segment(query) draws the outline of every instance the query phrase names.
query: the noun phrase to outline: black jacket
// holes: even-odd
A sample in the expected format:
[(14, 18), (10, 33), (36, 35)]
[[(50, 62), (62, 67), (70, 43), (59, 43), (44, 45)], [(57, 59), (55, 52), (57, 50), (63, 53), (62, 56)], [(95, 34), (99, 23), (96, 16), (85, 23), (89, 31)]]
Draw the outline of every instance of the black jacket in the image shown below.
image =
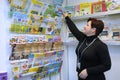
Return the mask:
[[(78, 61), (81, 63), (80, 68), (80, 69), (77, 68), (78, 75), (83, 69), (87, 69), (88, 77), (84, 80), (105, 80), (104, 72), (110, 69), (111, 67), (111, 61), (108, 49), (106, 44), (105, 44), (96, 36), (92, 36), (88, 37), (85, 35), (80, 31), (79, 30), (69, 17), (65, 17), (66, 22), (68, 26), (68, 27), (72, 33), (76, 38), (79, 42), (79, 43), (76, 49), (76, 53)], [(81, 80), (83, 79), (78, 79)]]

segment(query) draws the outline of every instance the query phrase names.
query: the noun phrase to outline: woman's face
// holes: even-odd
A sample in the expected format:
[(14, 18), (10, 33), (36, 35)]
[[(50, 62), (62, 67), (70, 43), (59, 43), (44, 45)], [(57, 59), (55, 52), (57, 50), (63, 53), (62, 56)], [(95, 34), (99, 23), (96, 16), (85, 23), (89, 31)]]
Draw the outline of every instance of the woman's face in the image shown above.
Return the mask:
[(96, 28), (91, 28), (91, 24), (92, 22), (90, 20), (84, 28), (82, 32), (87, 36), (90, 36), (95, 35)]

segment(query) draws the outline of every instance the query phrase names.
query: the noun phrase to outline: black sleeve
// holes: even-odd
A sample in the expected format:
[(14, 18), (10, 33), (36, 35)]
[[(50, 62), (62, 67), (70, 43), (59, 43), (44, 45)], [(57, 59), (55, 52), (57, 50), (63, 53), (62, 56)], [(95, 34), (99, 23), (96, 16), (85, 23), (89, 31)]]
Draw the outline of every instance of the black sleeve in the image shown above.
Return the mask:
[(88, 75), (91, 74), (97, 74), (98, 72), (98, 74), (106, 71), (110, 69), (111, 67), (111, 61), (109, 53), (107, 46), (108, 45), (103, 44), (105, 45), (99, 46), (97, 48), (97, 53), (98, 57), (100, 60), (101, 64), (100, 65), (88, 68), (87, 69)]
[(83, 41), (85, 37), (85, 36), (76, 26), (71, 19), (67, 16), (66, 18), (65, 16), (66, 23), (68, 27), (71, 32), (76, 38), (78, 41)]

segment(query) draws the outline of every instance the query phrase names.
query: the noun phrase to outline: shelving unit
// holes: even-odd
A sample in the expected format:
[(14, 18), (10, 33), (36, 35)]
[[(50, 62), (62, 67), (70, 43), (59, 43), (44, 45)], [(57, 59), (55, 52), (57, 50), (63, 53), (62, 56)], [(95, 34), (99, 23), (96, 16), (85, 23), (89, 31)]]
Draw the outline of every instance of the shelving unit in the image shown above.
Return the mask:
[(109, 16), (114, 15), (120, 14), (120, 10), (114, 10), (112, 11), (100, 12), (98, 13), (85, 15), (83, 16), (71, 17), (71, 19), (75, 21), (80, 20), (84, 20), (89, 18), (90, 17), (94, 17), (98, 18), (105, 17), (111, 15)]
[[(113, 16), (120, 15), (120, 10), (114, 10), (112, 11), (100, 12), (98, 13), (90, 14), (82, 16), (72, 17), (70, 18), (74, 21), (81, 21), (84, 20), (82, 21), (86, 20), (91, 17), (94, 18), (105, 18), (109, 16)], [(102, 41), (108, 45), (120, 45), (120, 41), (110, 40), (103, 41), (105, 40)], [(78, 41), (74, 40), (69, 42), (64, 42), (64, 45), (71, 46), (69, 45), (74, 46), (78, 44)]]
[[(27, 61), (27, 66), (30, 66), (31, 64), (31, 67), (27, 67), (27, 68), (23, 70), (21, 69), (22, 72), (17, 73), (19, 74), (14, 74), (14, 76), (12, 76), (17, 78), (15, 79), (18, 79), (22, 77), (29, 76), (33, 75), (32, 76), (38, 75), (38, 74), (42, 76), (42, 75), (52, 77), (50, 76), (58, 73), (60, 73), (63, 60), (62, 59), (63, 54), (64, 50), (55, 50), (53, 51), (49, 51), (42, 53), (31, 53), (31, 57), (29, 57), (28, 59), (14, 60), (9, 62), (12, 64), (22, 63)], [(46, 60), (47, 59), (49, 60)]]

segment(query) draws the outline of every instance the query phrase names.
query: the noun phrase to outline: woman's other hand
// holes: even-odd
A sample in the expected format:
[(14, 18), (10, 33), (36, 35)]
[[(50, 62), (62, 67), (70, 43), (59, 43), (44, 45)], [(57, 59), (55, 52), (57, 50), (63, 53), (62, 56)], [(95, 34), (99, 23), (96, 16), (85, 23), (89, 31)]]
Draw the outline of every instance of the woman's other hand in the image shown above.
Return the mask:
[(88, 77), (87, 69), (84, 69), (84, 71), (83, 69), (79, 75), (80, 78), (82, 79), (86, 79), (87, 75)]

